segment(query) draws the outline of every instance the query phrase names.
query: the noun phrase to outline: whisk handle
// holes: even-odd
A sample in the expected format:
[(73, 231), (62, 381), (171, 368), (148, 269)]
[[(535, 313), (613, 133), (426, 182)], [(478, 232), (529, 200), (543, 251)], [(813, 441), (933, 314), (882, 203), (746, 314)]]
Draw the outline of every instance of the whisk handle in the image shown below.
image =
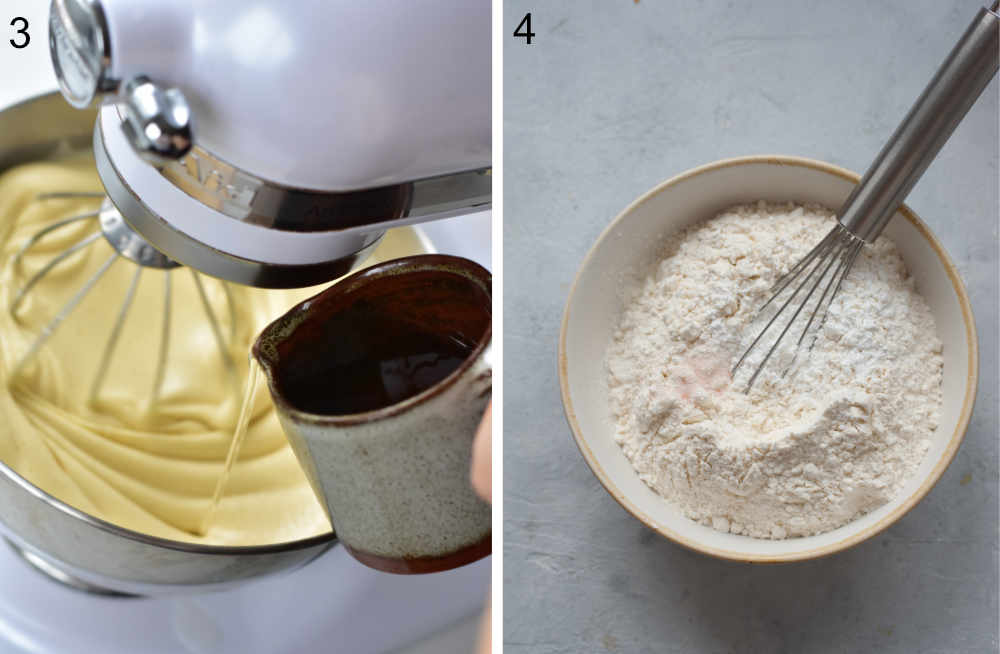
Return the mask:
[(997, 71), (1000, 64), (1000, 17), (997, 12), (999, 2), (994, 2), (991, 9), (981, 9), (897, 129), (838, 212), (838, 218), (844, 227), (866, 242), (871, 242), (881, 233), (889, 220)]

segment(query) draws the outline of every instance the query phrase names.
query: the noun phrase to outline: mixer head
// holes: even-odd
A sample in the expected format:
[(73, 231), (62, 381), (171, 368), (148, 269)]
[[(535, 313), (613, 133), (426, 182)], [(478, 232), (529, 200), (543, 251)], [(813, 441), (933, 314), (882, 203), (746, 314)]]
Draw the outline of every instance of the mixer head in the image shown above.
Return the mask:
[(336, 278), (366, 259), (388, 227), (442, 218), (489, 208), (491, 196), (490, 1), (436, 0), (428, 6), (394, 0), (354, 3), (307, 0), (294, 5), (276, 2), (163, 3), (144, 0), (53, 0), (50, 17), (50, 51), (63, 96), (79, 109), (101, 101), (93, 143), (98, 170), (109, 198), (136, 235), (169, 258), (217, 277), (261, 287), (302, 287)]

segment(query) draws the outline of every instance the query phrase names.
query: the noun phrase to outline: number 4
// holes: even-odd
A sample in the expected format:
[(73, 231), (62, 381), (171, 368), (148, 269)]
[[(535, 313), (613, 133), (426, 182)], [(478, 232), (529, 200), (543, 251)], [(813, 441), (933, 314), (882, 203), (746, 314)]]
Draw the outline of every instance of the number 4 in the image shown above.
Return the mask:
[[(531, 44), (535, 33), (531, 31), (531, 14), (529, 11), (523, 18), (513, 33), (513, 37), (522, 37), (526, 38), (526, 44)], [(522, 27), (525, 31), (522, 31)]]

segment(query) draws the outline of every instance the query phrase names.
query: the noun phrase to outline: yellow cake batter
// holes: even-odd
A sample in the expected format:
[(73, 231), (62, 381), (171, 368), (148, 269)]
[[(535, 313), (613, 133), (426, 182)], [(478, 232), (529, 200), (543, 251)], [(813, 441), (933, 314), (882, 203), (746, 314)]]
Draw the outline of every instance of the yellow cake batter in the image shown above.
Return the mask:
[[(58, 191), (94, 191), (102, 189), (90, 158), (81, 158), (23, 165), (0, 176), (0, 459), (36, 486), (81, 510), (127, 528), (165, 538), (202, 543), (251, 545), (291, 541), (327, 532), (331, 527), (285, 439), (264, 384), (259, 384), (246, 439), (208, 533), (197, 535), (225, 460), (248, 367), (247, 355), (255, 335), (271, 320), (318, 290), (267, 291), (230, 284), (236, 312), (234, 321), (220, 281), (203, 276), (204, 287), (221, 326), (239, 375), (236, 385), (227, 371), (189, 269), (144, 270), (97, 403), (90, 402), (90, 386), (136, 267), (121, 257), (12, 383), (11, 371), (46, 324), (114, 251), (102, 238), (55, 267), (27, 296), (14, 318), (7, 309), (26, 280), (55, 256), (97, 229), (97, 221), (86, 221), (57, 230), (32, 247), (16, 267), (11, 259), (27, 238), (55, 220), (94, 209), (98, 200), (35, 200), (39, 193)], [(161, 337), (166, 274), (171, 277), (171, 316), (166, 373), (159, 402), (150, 407)], [(389, 232), (369, 263), (420, 252), (420, 245), (410, 229)]]

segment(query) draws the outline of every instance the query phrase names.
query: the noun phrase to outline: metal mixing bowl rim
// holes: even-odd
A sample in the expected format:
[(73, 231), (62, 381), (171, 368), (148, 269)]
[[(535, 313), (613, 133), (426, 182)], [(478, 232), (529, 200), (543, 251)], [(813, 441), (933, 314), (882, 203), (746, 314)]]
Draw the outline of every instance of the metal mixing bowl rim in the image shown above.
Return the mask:
[(860, 178), (858, 174), (836, 165), (810, 158), (786, 155), (749, 155), (718, 160), (687, 170), (658, 184), (641, 195), (618, 214), (597, 238), (584, 258), (575, 276), (564, 308), (559, 337), (557, 363), (563, 409), (575, 441), (588, 466), (606, 491), (630, 514), (651, 529), (672, 541), (689, 549), (721, 559), (751, 563), (782, 563), (822, 558), (850, 548), (877, 535), (895, 523), (918, 504), (936, 484), (952, 461), (967, 432), (976, 398), (979, 372), (977, 331), (968, 293), (954, 263), (943, 246), (927, 225), (904, 203), (898, 210), (918, 231), (938, 256), (954, 289), (962, 314), (969, 351), (965, 393), (955, 428), (944, 451), (917, 488), (889, 513), (872, 525), (848, 535), (831, 544), (785, 554), (757, 554), (708, 546), (658, 522), (648, 515), (621, 491), (600, 464), (588, 445), (576, 416), (569, 388), (566, 343), (571, 307), (582, 274), (588, 267), (598, 248), (626, 216), (655, 196), (690, 178), (718, 169), (752, 164), (805, 167), (858, 184)]
[(261, 545), (235, 546), (231, 545), (219, 546), (172, 540), (150, 535), (123, 527), (89, 514), (62, 501), (33, 484), (5, 464), (0, 461), (0, 470), (5, 476), (30, 494), (53, 507), (94, 527), (113, 534), (146, 544), (173, 550), (202, 554), (217, 555), (243, 555), (264, 554), (305, 549), (329, 542), (337, 538), (332, 530), (323, 534), (299, 540)]

